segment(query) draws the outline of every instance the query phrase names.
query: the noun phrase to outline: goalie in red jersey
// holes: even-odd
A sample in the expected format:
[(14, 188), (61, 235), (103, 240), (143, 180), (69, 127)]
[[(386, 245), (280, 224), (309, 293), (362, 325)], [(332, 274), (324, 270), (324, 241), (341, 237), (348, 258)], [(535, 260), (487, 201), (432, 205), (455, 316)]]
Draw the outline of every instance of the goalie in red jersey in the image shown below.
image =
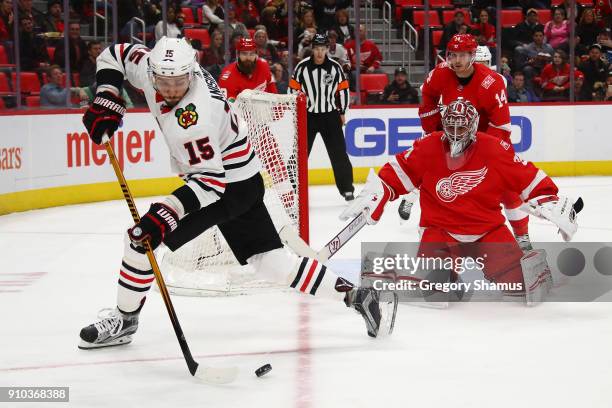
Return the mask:
[(494, 136), (477, 131), (479, 114), (471, 103), (460, 98), (449, 104), (442, 117), (443, 131), (435, 131), (416, 141), (412, 148), (395, 156), (376, 175), (372, 170), (364, 188), (352, 204), (341, 215), (341, 219), (358, 216), (365, 210), (367, 223), (374, 224), (380, 219), (386, 203), (417, 188), (421, 191), (420, 197), (421, 213), (420, 226), (422, 230), (419, 254), (429, 252), (427, 243), (444, 243), (445, 248), (471, 242), (488, 243), (505, 243), (503, 251), (487, 258), (484, 269), (485, 277), (494, 282), (520, 283), (527, 282), (550, 282), (550, 273), (543, 270), (525, 271), (520, 266), (524, 257), (545, 256), (542, 250), (528, 252), (524, 255), (506, 225), (500, 206), (504, 192), (511, 191), (518, 195), (532, 214), (550, 221), (558, 226), (564, 240), (569, 241), (577, 230), (576, 215), (583, 205), (566, 197), (557, 195), (559, 189), (544, 172), (514, 153), (509, 143)]
[(237, 61), (226, 66), (223, 70), (219, 78), (219, 86), (224, 93), (229, 102), (233, 102), (243, 90), (248, 89), (263, 91), (270, 93), (278, 93), (276, 84), (271, 74), (270, 68), (267, 61), (258, 57), (256, 45), (252, 39), (248, 38), (240, 40), (237, 46)]
[[(452, 37), (447, 47), (447, 60), (429, 72), (422, 87), (422, 100), (418, 111), (425, 134), (442, 130), (441, 118), (443, 107), (460, 97), (471, 102), (480, 115), (478, 130), (499, 138), (512, 146), (510, 139), (511, 130), (510, 115), (507, 97), (507, 92), (503, 77), (484, 64), (474, 63), (478, 44), (471, 34), (459, 34)], [(517, 241), (523, 250), (531, 249), (528, 233), (528, 215), (520, 210), (521, 200), (517, 194), (509, 192), (502, 197), (506, 217), (510, 222)], [(400, 216), (406, 220), (409, 213), (410, 203), (403, 202), (400, 206)]]

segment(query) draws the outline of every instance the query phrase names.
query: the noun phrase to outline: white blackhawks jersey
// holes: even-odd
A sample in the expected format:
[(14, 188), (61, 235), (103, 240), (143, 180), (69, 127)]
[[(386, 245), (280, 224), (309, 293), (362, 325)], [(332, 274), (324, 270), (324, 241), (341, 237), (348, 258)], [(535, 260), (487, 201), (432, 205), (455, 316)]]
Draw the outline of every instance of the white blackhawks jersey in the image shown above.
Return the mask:
[(251, 177), (260, 171), (261, 165), (245, 134), (239, 132), (238, 119), (212, 76), (198, 66), (195, 70), (194, 78), (187, 93), (177, 105), (171, 108), (166, 105), (162, 97), (155, 91), (148, 74), (148, 59), (149, 49), (142, 45), (118, 44), (104, 50), (97, 60), (97, 70), (110, 69), (118, 71), (135, 87), (143, 91), (152, 115), (155, 117), (162, 132), (171, 155), (172, 170), (178, 174), (194, 192), (200, 201), (200, 207), (206, 206), (218, 200), (224, 192), (226, 184), (244, 180)]

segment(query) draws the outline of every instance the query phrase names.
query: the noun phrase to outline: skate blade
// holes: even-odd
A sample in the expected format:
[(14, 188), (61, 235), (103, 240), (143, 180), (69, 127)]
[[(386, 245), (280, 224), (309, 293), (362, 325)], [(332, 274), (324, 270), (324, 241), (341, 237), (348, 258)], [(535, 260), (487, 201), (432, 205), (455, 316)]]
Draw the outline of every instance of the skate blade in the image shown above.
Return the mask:
[(92, 343), (81, 340), (78, 346), (79, 349), (83, 349), (85, 350), (90, 349), (94, 349), (110, 347), (125, 345), (131, 343), (132, 339), (131, 335), (127, 335), (109, 342), (99, 343)]
[(381, 320), (379, 329), (377, 337), (382, 337), (387, 336), (392, 334), (394, 327), (397, 310), (398, 303), (399, 303), (397, 293), (392, 293), (393, 299), (390, 301), (386, 301), (381, 304)]

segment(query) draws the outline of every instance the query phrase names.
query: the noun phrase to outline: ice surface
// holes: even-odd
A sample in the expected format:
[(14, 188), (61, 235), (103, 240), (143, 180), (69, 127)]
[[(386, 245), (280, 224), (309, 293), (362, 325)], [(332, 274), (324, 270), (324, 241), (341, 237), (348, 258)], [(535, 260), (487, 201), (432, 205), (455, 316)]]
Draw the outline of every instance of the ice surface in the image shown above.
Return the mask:
[[(18, 213), (0, 217), (0, 324), (0, 386), (70, 386), (70, 407), (355, 407), (607, 407), (612, 406), (612, 303), (548, 303), (529, 309), (519, 304), (454, 304), (444, 311), (400, 305), (394, 336), (383, 340), (370, 340), (360, 317), (340, 304), (288, 293), (222, 298), (172, 298), (195, 360), (206, 365), (236, 365), (242, 370), (236, 382), (222, 387), (201, 384), (189, 376), (159, 293), (151, 291), (132, 345), (89, 352), (77, 349), (79, 328), (92, 322), (100, 308), (114, 306), (123, 232), (130, 223), (130, 214), (123, 200)], [(585, 207), (579, 218), (580, 228), (575, 237), (576, 241), (611, 242), (612, 177), (557, 178), (563, 194), (584, 197)], [(355, 277), (361, 241), (417, 240), (417, 205), (410, 221), (400, 226), (394, 202), (378, 225), (367, 227), (334, 258), (331, 266), (344, 276)], [(319, 248), (344, 225), (336, 218), (345, 204), (333, 187), (323, 186), (310, 188), (312, 247)], [(539, 220), (531, 220), (531, 236), (534, 241), (561, 241), (555, 227)], [(268, 362), (274, 369), (261, 379), (254, 375), (255, 369)], [(137, 200), (140, 211), (145, 211), (154, 198)]]

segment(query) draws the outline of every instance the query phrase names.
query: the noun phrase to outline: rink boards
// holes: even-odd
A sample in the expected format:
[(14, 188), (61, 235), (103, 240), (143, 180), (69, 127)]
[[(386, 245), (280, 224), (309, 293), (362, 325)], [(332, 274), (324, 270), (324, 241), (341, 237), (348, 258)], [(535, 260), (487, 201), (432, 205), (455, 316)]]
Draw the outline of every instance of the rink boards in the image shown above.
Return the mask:
[[(121, 198), (121, 193), (103, 148), (91, 143), (81, 122), (81, 111), (39, 111), (0, 116), (0, 214), (37, 208)], [(512, 127), (512, 140), (515, 149), (526, 160), (534, 161), (552, 176), (597, 175), (612, 175), (612, 147), (609, 124), (612, 113), (612, 104), (596, 104), (552, 105), (511, 105)], [(363, 181), (369, 167), (379, 167), (387, 161), (389, 156), (405, 150), (421, 135), (420, 122), (416, 107), (384, 107), (351, 108), (346, 117), (345, 136), (348, 152), (354, 167), (356, 182)], [(113, 139), (114, 148), (135, 196), (166, 195), (182, 183), (171, 173), (168, 152), (158, 126), (147, 111), (138, 110), (127, 114), (122, 127), (116, 133)], [(318, 137), (311, 153), (309, 163), (309, 184), (333, 184), (333, 176), (325, 148)]]

